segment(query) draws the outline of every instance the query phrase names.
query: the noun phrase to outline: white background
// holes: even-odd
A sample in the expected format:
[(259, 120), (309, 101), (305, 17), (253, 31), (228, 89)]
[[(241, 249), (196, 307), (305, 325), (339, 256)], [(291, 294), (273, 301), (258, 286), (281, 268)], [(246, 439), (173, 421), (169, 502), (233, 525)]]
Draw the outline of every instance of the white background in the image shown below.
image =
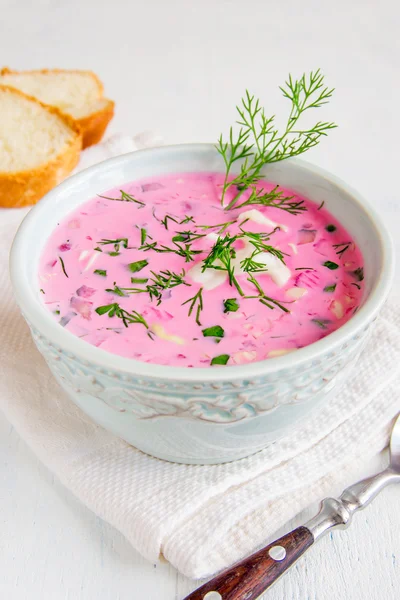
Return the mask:
[[(337, 92), (324, 117), (336, 120), (340, 126), (322, 145), (306, 157), (347, 180), (379, 208), (391, 229), (400, 259), (399, 161), (400, 157), (400, 3), (396, 0), (302, 0), (126, 0), (41, 0), (0, 0), (0, 57), (4, 65), (18, 69), (49, 67), (93, 69), (103, 78), (107, 94), (117, 101), (116, 116), (109, 131), (137, 132), (149, 128), (161, 134), (167, 143), (214, 140), (235, 118), (234, 107), (247, 87), (262, 98), (268, 113), (284, 114), (278, 88), (288, 74), (321, 67)], [(143, 560), (120, 535), (77, 502), (33, 456), (11, 426), (0, 415), (0, 600), (181, 600), (194, 586), (166, 564), (152, 565)], [(324, 540), (265, 596), (272, 600), (394, 600), (400, 598), (400, 489), (389, 489), (355, 521), (351, 529)]]

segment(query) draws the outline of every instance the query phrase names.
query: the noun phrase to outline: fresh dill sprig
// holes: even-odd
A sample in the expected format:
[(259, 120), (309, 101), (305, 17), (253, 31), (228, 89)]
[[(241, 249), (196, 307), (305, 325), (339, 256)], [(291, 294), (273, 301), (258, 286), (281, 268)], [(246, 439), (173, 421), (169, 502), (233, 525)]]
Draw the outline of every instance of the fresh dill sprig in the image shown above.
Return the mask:
[(219, 236), (206, 258), (203, 261), (202, 272), (209, 268), (226, 271), (228, 274), (230, 285), (234, 285), (238, 291), (240, 295), (244, 295), (239, 283), (235, 275), (235, 269), (233, 261), (236, 257), (236, 252), (233, 244), (238, 240), (246, 239), (249, 244), (253, 246), (254, 250), (250, 256), (243, 259), (240, 264), (241, 269), (245, 272), (264, 272), (268, 270), (263, 262), (258, 262), (256, 257), (262, 253), (267, 252), (278, 258), (281, 262), (285, 264), (284, 258), (285, 254), (275, 247), (265, 243), (269, 240), (271, 235), (276, 232), (279, 228), (275, 228), (272, 232), (266, 233), (255, 233), (245, 230), (240, 226), (241, 233), (232, 236), (228, 233), (223, 237)]
[[(148, 293), (151, 301), (156, 298), (157, 302), (157, 307), (162, 301), (162, 295), (165, 290), (170, 289), (179, 285), (191, 286), (191, 284), (187, 283), (184, 278), (187, 273), (183, 270), (179, 273), (172, 272), (168, 270), (157, 272), (151, 271), (152, 277), (144, 282), (148, 284), (143, 288), (135, 287), (126, 288), (117, 286), (114, 282), (114, 288), (105, 290), (108, 292), (112, 292), (118, 295), (123, 296), (140, 293)], [(150, 279), (151, 283), (147, 283)]]
[[(274, 116), (267, 117), (259, 99), (255, 99), (247, 90), (240, 106), (236, 107), (239, 117), (237, 124), (241, 127), (235, 137), (231, 126), (228, 143), (223, 141), (222, 133), (215, 147), (224, 160), (226, 169), (221, 202), (223, 206), (226, 192), (232, 186), (237, 187), (237, 194), (227, 207), (232, 208), (236, 206), (242, 194), (250, 187), (253, 203), (257, 203), (257, 199), (264, 198), (264, 202), (269, 201), (264, 190), (257, 192), (256, 185), (262, 176), (261, 172), (264, 165), (302, 154), (318, 144), (322, 137), (326, 136), (330, 130), (336, 127), (335, 123), (318, 121), (313, 126), (302, 128), (299, 124), (300, 117), (308, 110), (321, 107), (328, 102), (334, 91), (325, 86), (324, 77), (319, 69), (308, 75), (304, 74), (297, 80), (290, 75), (284, 86), (280, 88), (284, 97), (290, 101), (291, 107), (284, 129), (280, 132), (275, 125)], [(231, 173), (234, 166), (240, 160), (240, 172), (231, 179)], [(281, 209), (286, 203), (282, 202), (276, 206)]]
[(134, 203), (138, 204), (140, 208), (144, 207), (145, 203), (135, 198), (130, 194), (126, 192), (121, 189), (120, 192), (122, 197), (118, 198), (113, 198), (102, 195), (97, 195), (101, 198), (113, 201), (131, 202)]
[(241, 296), (245, 295), (239, 284), (236, 277), (235, 278), (234, 267), (232, 261), (236, 256), (236, 252), (233, 246), (234, 242), (241, 236), (232, 236), (228, 233), (223, 237), (219, 237), (211, 248), (210, 252), (203, 262), (202, 271), (203, 272), (208, 268), (225, 271), (228, 273), (229, 281), (230, 286), (234, 285)]
[(203, 288), (200, 288), (196, 294), (191, 298), (182, 303), (182, 306), (190, 303), (188, 314), (189, 318), (197, 304), (196, 313), (196, 317), (195, 322), (196, 320), (197, 325), (201, 326), (200, 317), (201, 312), (203, 309), (203, 298), (202, 296)]
[(139, 323), (143, 325), (148, 329), (150, 329), (146, 321), (142, 315), (136, 311), (129, 312), (121, 308), (118, 303), (112, 303), (112, 304), (101, 306), (95, 309), (95, 312), (100, 315), (109, 314), (107, 315), (111, 318), (115, 316), (123, 321), (124, 326), (128, 328), (129, 324)]

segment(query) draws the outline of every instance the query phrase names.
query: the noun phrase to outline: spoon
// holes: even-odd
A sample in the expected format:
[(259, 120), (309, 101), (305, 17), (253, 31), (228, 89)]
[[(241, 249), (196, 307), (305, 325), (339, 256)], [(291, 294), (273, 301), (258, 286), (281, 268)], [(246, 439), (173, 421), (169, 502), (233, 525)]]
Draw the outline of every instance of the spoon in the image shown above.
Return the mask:
[(400, 482), (400, 413), (393, 427), (390, 444), (390, 464), (384, 471), (361, 481), (345, 489), (339, 499), (329, 498), (322, 501), (319, 514), (306, 523), (233, 566), (187, 596), (184, 600), (255, 600), (278, 580), (303, 554), (329, 531), (337, 528), (346, 529), (352, 521), (354, 513), (366, 507), (387, 485)]

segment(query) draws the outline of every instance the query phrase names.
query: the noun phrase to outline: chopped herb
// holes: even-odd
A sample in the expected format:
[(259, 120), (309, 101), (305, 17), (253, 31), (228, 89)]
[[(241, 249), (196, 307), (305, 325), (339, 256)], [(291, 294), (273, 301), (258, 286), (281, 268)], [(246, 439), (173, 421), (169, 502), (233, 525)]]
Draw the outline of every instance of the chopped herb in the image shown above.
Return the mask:
[(197, 325), (201, 326), (200, 318), (200, 314), (203, 309), (203, 301), (202, 294), (203, 288), (200, 288), (196, 294), (191, 298), (182, 303), (182, 306), (187, 304), (190, 303), (190, 304), (188, 315), (190, 317), (197, 302), (196, 317), (196, 321)]
[(336, 227), (336, 226), (332, 224), (328, 224), (325, 228), (327, 232), (331, 233), (335, 232), (337, 228)]
[(330, 320), (322, 319), (311, 319), (311, 323), (312, 322), (320, 328), (325, 330), (327, 329), (327, 325), (331, 323), (331, 321)]
[(179, 242), (192, 243), (198, 239), (202, 238), (206, 236), (206, 234), (197, 234), (189, 230), (187, 231), (176, 232), (177, 235), (173, 236), (172, 239), (173, 242)]
[(60, 310), (56, 310), (55, 309), (54, 314), (59, 315), (60, 315)]
[(323, 200), (317, 210), (321, 210), (323, 207), (325, 203), (325, 200)]
[(237, 220), (233, 220), (221, 224), (209, 225), (198, 225), (196, 226), (202, 229), (211, 229), (220, 228), (218, 232), (218, 234), (222, 234), (229, 226), (234, 224), (238, 221)]
[(43, 294), (45, 294), (45, 292), (41, 287), (40, 292)]
[(356, 287), (360, 290), (361, 288), (362, 287), (358, 284), (353, 282), (350, 284)]
[(349, 248), (351, 244), (351, 242), (344, 242), (346, 243), (334, 244), (333, 247), (336, 251), (336, 254), (342, 257), (342, 256)]
[(141, 208), (142, 207), (146, 205), (145, 204), (144, 202), (138, 200), (131, 195), (126, 192), (122, 190), (120, 190), (121, 194), (121, 198), (113, 198), (102, 195), (97, 195), (101, 198), (113, 201), (116, 201), (131, 202), (139, 204)]
[(169, 215), (165, 215), (164, 219), (163, 219), (160, 221), (164, 226), (167, 231), (168, 229), (168, 220), (170, 220), (174, 222), (175, 223), (179, 224), (179, 221), (175, 218)]
[(224, 330), (221, 326), (217, 325), (205, 329), (203, 330), (202, 331), (204, 337), (216, 337), (220, 338), (224, 337)]
[(306, 270), (315, 271), (315, 269), (310, 267), (302, 267), (300, 268), (295, 268), (295, 270)]
[(100, 315), (102, 315), (108, 313), (113, 309), (115, 308), (115, 304), (109, 304), (111, 305), (107, 305), (101, 306), (95, 309), (95, 312)]
[(224, 313), (232, 312), (236, 312), (239, 308), (239, 304), (235, 298), (229, 298), (231, 299), (224, 300), (223, 305), (224, 303)]
[(141, 228), (141, 245), (143, 245), (145, 243), (147, 235), (146, 229), (145, 228)]
[(59, 256), (58, 258), (59, 258), (61, 264), (62, 270), (65, 276), (68, 278), (68, 275), (66, 271), (65, 266), (63, 259)]
[(148, 279), (149, 278), (137, 278), (131, 277), (131, 283), (135, 283), (140, 284), (147, 283)]
[(100, 252), (102, 252), (102, 249), (99, 247), (95, 247), (94, 250)]
[(226, 365), (230, 358), (230, 355), (226, 354), (223, 354), (212, 358), (210, 365)]
[(334, 262), (327, 260), (329, 261), (324, 262), (323, 265), (324, 266), (331, 270), (335, 270), (340, 266), (336, 263)]
[(185, 224), (191, 222), (195, 223), (193, 216), (189, 216), (185, 215), (185, 217), (181, 222), (180, 220), (180, 224)]
[(114, 288), (112, 289), (107, 289), (104, 291), (108, 292), (113, 293), (121, 297), (125, 297), (126, 295), (122, 290), (121, 288), (117, 286), (115, 282), (114, 283)]
[(287, 308), (283, 306), (283, 304), (265, 295), (265, 294), (259, 283), (255, 277), (250, 273), (248, 277), (248, 281), (254, 285), (259, 293), (259, 296), (245, 296), (246, 299), (254, 298), (259, 299), (260, 303), (265, 304), (268, 308), (273, 309), (277, 306), (283, 311), (287, 313), (291, 312)]
[(269, 233), (256, 233), (245, 231), (241, 228), (242, 234), (243, 235), (238, 237), (245, 237), (249, 242), (255, 249), (251, 258), (262, 252), (267, 252), (274, 255), (277, 258), (285, 265), (284, 254), (278, 249), (272, 246), (264, 243), (268, 241), (273, 233), (275, 233), (278, 228)]
[(324, 288), (323, 291), (328, 293), (333, 292), (334, 292), (337, 286), (336, 282), (335, 284), (329, 285)]
[(141, 260), (128, 264), (128, 269), (133, 273), (139, 272), (140, 271), (148, 265), (148, 261), (145, 259), (143, 260)]
[(185, 262), (189, 262), (194, 260), (195, 255), (203, 253), (201, 250), (191, 250), (191, 244), (187, 243), (183, 246), (178, 243), (174, 241), (175, 248), (171, 248), (164, 245), (160, 246), (157, 245), (157, 242), (147, 243), (147, 242), (138, 249), (140, 250), (147, 251), (152, 250), (159, 253), (174, 253), (185, 258)]
[(129, 324), (139, 323), (143, 325), (148, 329), (150, 329), (146, 321), (142, 315), (136, 311), (129, 312), (121, 308), (117, 303), (101, 306), (95, 309), (95, 312), (100, 315), (109, 314), (107, 315), (111, 318), (115, 316), (121, 319), (125, 327), (129, 327)]
[(352, 274), (358, 281), (363, 281), (364, 279), (364, 271), (363, 267), (360, 267), (353, 271)]
[(106, 277), (107, 276), (107, 272), (106, 270), (96, 269), (95, 271), (94, 269), (94, 274), (97, 274), (103, 277)]
[(151, 278), (152, 284), (147, 283), (148, 279), (144, 280), (147, 284), (145, 288), (120, 288), (124, 294), (148, 293), (152, 302), (154, 298), (158, 300), (157, 305), (161, 304), (162, 298), (162, 292), (166, 290), (182, 284), (188, 286), (192, 285), (183, 280), (186, 274), (184, 270), (179, 274), (166, 270), (159, 273), (151, 272), (153, 277)]
[(108, 245), (113, 244), (114, 246), (114, 251), (107, 253), (111, 256), (118, 256), (120, 253), (120, 246), (121, 244), (123, 248), (127, 249), (128, 247), (128, 238), (118, 238), (120, 239), (111, 240), (107, 239), (103, 239), (99, 242), (98, 243), (102, 245)]
[(228, 273), (229, 280), (229, 284), (235, 286), (241, 296), (245, 295), (244, 294), (234, 274), (234, 267), (232, 264), (232, 259), (236, 257), (236, 253), (232, 245), (238, 238), (238, 236), (230, 236), (230, 234), (226, 234), (223, 238), (220, 236), (213, 246), (210, 252), (203, 262), (202, 271), (203, 272), (208, 268), (225, 271)]

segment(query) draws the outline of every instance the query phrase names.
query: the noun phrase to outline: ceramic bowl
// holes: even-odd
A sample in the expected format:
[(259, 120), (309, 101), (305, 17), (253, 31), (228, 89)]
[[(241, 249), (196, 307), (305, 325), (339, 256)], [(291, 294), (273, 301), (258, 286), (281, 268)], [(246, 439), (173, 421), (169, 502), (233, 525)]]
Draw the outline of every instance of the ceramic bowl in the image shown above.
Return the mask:
[(369, 332), (388, 294), (393, 273), (392, 249), (388, 233), (378, 216), (360, 195), (334, 176), (308, 163), (297, 160), (289, 160), (266, 167), (263, 175), (270, 180), (292, 189), (318, 203), (324, 201), (327, 208), (347, 228), (363, 253), (365, 262), (365, 290), (361, 308), (346, 324), (323, 339), (285, 356), (245, 365), (220, 368), (185, 368), (148, 364), (111, 354), (76, 337), (58, 324), (39, 298), (37, 275), (39, 257), (47, 238), (60, 220), (81, 203), (110, 188), (144, 177), (174, 172), (223, 171), (222, 159), (211, 144), (190, 144), (139, 151), (109, 160), (71, 177), (48, 194), (25, 218), (16, 236), (11, 253), (11, 276), (16, 298), (23, 315), (29, 325), (35, 342), (58, 382), (73, 401), (96, 422), (139, 449), (158, 458), (181, 463), (208, 464), (232, 461), (255, 453), (283, 434), (287, 434), (336, 393), (351, 371), (368, 338)]

